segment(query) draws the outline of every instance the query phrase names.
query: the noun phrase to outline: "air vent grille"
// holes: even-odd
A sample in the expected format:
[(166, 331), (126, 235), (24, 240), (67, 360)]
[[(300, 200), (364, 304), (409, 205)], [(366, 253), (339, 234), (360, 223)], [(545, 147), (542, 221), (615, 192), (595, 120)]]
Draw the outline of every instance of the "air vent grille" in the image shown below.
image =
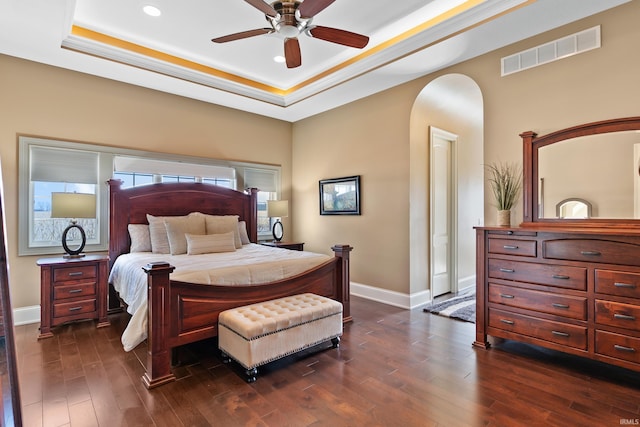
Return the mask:
[(521, 52), (505, 57), (501, 58), (501, 68), (502, 76), (508, 75), (550, 62), (561, 59), (594, 49), (601, 47), (601, 37), (600, 26), (591, 28)]

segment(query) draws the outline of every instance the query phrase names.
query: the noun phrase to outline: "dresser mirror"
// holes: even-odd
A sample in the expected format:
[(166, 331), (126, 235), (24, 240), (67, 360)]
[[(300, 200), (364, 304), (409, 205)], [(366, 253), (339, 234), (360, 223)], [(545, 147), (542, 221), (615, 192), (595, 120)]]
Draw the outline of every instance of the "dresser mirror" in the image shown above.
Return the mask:
[(608, 224), (640, 224), (640, 117), (629, 117), (585, 124), (558, 131), (539, 137), (532, 131), (522, 133), (523, 143), (523, 206), (524, 226), (538, 223), (566, 225), (601, 226)]

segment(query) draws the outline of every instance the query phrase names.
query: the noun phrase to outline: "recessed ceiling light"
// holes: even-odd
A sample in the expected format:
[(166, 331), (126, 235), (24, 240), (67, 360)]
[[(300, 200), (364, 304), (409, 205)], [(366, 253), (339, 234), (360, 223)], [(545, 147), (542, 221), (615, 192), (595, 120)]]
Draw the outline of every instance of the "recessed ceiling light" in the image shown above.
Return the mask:
[(284, 63), (286, 59), (284, 58), (286, 57), (282, 56), (278, 55), (273, 58), (274, 61), (278, 63)]
[(147, 5), (143, 7), (143, 10), (147, 15), (155, 17), (160, 16), (162, 12), (161, 11), (161, 10), (154, 6), (150, 5)]

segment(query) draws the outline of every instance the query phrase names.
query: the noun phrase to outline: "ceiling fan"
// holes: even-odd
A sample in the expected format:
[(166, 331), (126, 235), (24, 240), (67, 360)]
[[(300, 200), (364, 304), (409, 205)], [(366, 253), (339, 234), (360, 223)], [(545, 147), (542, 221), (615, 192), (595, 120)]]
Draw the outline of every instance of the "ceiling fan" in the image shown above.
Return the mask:
[(288, 68), (294, 68), (300, 66), (302, 62), (298, 36), (303, 33), (309, 36), (338, 44), (361, 49), (367, 45), (370, 37), (344, 30), (311, 24), (313, 17), (331, 4), (336, 0), (314, 0), (274, 1), (270, 5), (261, 0), (244, 0), (248, 3), (265, 14), (265, 17), (272, 27), (250, 30), (218, 37), (211, 40), (216, 43), (223, 43), (265, 34), (277, 34), (284, 38), (284, 54)]

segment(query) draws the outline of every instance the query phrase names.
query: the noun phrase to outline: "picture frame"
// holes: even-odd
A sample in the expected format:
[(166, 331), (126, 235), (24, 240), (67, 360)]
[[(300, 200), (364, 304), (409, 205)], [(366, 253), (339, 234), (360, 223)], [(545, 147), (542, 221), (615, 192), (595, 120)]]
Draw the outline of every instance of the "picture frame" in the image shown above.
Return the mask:
[(320, 215), (360, 215), (360, 175), (354, 176), (319, 180), (319, 197)]

